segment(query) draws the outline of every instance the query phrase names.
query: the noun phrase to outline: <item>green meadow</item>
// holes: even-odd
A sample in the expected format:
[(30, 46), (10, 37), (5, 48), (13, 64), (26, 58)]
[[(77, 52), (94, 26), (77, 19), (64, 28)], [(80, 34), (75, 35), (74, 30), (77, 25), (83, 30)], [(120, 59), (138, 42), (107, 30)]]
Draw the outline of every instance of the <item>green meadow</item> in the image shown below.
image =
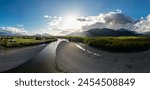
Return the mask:
[(3, 36), (5, 37), (0, 37), (0, 46), (2, 46), (7, 48), (14, 47), (20, 47), (27, 46), (36, 45), (49, 43), (57, 40), (57, 38), (53, 37), (45, 37), (31, 36)]
[(68, 36), (63, 38), (67, 38), (70, 41), (75, 42), (79, 42), (84, 43), (88, 45), (96, 48), (105, 50), (109, 51), (118, 52), (133, 52), (146, 50), (150, 48), (150, 37), (146, 36), (128, 36), (112, 37), (107, 36), (103, 37), (105, 36), (99, 37), (78, 37), (77, 37)]
[(127, 36), (113, 37), (107, 36), (91, 37), (85, 37), (69, 36), (60, 36), (56, 37), (50, 36), (44, 37), (46, 36), (39, 37), (41, 36), (7, 36), (3, 37), (0, 37), (0, 46), (2, 46), (7, 48), (16, 47), (21, 47), (35, 45), (44, 44), (52, 42), (57, 40), (57, 38), (63, 38), (67, 39), (72, 42), (83, 43), (92, 47), (99, 49), (115, 52), (132, 52), (141, 51), (145, 50), (150, 49), (150, 37), (146, 36)]

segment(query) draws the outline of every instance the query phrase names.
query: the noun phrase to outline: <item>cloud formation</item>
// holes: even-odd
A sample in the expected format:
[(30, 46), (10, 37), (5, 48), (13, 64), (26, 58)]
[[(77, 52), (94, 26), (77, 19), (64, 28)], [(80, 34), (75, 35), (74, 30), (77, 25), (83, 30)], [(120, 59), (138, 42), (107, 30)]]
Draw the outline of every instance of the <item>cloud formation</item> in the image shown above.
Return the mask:
[(49, 16), (48, 15), (44, 15), (44, 18), (48, 18)]
[(4, 34), (8, 35), (6, 34), (11, 35), (20, 34), (24, 35), (28, 33), (25, 29), (20, 27), (21, 28), (17, 27), (19, 28), (15, 27), (0, 27), (0, 33)]
[(118, 11), (106, 13), (102, 13), (96, 16), (91, 16), (78, 18), (77, 20), (79, 21), (89, 23), (81, 28), (84, 30), (87, 30), (95, 28), (105, 28), (114, 29), (116, 30), (122, 28), (127, 29), (131, 29), (131, 28), (135, 22), (130, 16), (127, 16), (123, 14), (121, 10), (116, 10)]
[(150, 32), (150, 15), (148, 15), (145, 20), (144, 18), (143, 18), (134, 24), (134, 26), (133, 30), (134, 30), (140, 33)]
[(49, 33), (53, 35), (59, 35), (57, 34), (61, 35), (68, 34), (72, 32), (73, 31), (78, 30), (76, 29), (81, 28), (80, 23), (82, 22), (77, 21), (76, 18), (62, 17), (52, 16), (54, 17), (50, 16), (48, 17), (46, 16), (47, 23), (46, 27), (44, 26), (45, 29), (47, 33)]
[(98, 28), (102, 29), (103, 28), (113, 29), (115, 30), (122, 29), (120, 28), (126, 29), (140, 33), (146, 32), (150, 32), (150, 16), (149, 14), (146, 18), (142, 18), (138, 20), (134, 20), (132, 17), (125, 15), (122, 11), (117, 9), (116, 11), (112, 12), (104, 13), (100, 13), (100, 14), (95, 16), (79, 17), (73, 17), (69, 19), (65, 17), (54, 17), (46, 15), (44, 16), (47, 20), (48, 17), (47, 30), (48, 30), (52, 32), (58, 32), (54, 34), (68, 34), (75, 31), (85, 31), (91, 29)]

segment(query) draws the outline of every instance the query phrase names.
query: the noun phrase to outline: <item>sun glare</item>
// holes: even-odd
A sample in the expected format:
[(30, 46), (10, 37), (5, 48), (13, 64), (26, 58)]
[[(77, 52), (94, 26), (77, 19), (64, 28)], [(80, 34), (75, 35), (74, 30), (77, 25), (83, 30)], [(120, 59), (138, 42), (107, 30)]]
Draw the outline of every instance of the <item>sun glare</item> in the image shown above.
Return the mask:
[(76, 20), (79, 16), (74, 14), (72, 15), (71, 13), (70, 15), (66, 15), (64, 20), (65, 20), (63, 24), (63, 28), (67, 29), (71, 29), (79, 27), (78, 26), (77, 20)]

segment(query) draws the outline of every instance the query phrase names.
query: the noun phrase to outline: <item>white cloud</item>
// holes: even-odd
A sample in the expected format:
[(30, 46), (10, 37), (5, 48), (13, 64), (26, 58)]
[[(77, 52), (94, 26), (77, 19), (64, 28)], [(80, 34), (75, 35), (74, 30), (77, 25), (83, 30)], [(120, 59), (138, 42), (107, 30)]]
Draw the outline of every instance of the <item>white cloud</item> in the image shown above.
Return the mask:
[(52, 17), (52, 20), (49, 22), (47, 23), (52, 27), (59, 25), (62, 20), (62, 17)]
[(49, 16), (48, 15), (44, 15), (44, 18), (49, 18)]
[(42, 16), (46, 19), (50, 20), (52, 17), (53, 16), (46, 15)]
[(146, 32), (150, 32), (150, 16), (149, 14), (146, 18), (145, 20), (144, 18), (135, 23), (134, 26), (133, 30), (134, 30), (140, 33)]
[(67, 17), (59, 17), (53, 16), (50, 20), (48, 15), (45, 16), (45, 18), (48, 18), (47, 27), (47, 31), (52, 34), (68, 34), (75, 31), (82, 31), (91, 29), (96, 28), (107, 28), (117, 30), (122, 28), (135, 31), (141, 33), (148, 31), (150, 31), (150, 16), (149, 14), (146, 18), (142, 17), (141, 19), (137, 20), (135, 20), (131, 17), (124, 14), (121, 10), (117, 9), (116, 11), (112, 12), (104, 13), (100, 13), (99, 15), (83, 17), (71, 17), (73, 16)]
[(150, 22), (150, 15), (148, 15), (147, 18), (148, 22)]
[(23, 28), (25, 26), (22, 24), (18, 24), (17, 27)]
[(24, 28), (10, 27), (0, 27), (0, 33), (7, 34), (27, 34), (28, 33)]
[(61, 35), (63, 31), (67, 33), (65, 34), (70, 34), (68, 33), (79, 29), (79, 27), (80, 29), (82, 25), (80, 24), (83, 23), (76, 20), (78, 18), (76, 17), (71, 18), (73, 17), (58, 17), (54, 16), (52, 17), (50, 18), (52, 19), (46, 19), (48, 20), (47, 25), (47, 27), (44, 27), (47, 33), (49, 33), (53, 35), (58, 35), (60, 33)]
[(102, 13), (96, 16), (91, 16), (78, 18), (77, 20), (82, 21), (80, 22), (84, 22), (88, 23), (86, 25), (81, 28), (84, 30), (86, 30), (94, 28), (104, 28), (117, 29), (124, 28), (129, 29), (133, 24), (135, 22), (131, 17), (127, 16), (124, 15), (121, 10), (116, 10), (118, 11), (106, 13)]

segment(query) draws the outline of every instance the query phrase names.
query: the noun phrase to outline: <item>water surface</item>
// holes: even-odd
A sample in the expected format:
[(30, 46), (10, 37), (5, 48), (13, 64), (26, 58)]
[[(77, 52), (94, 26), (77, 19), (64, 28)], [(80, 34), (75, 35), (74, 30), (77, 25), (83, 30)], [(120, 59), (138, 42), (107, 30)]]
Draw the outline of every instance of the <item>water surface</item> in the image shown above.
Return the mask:
[(29, 72), (34, 73), (39, 73), (37, 72), (41, 73), (44, 72), (42, 73), (55, 72), (59, 72), (56, 70), (55, 61), (56, 53), (56, 49), (58, 45), (61, 41), (68, 41), (65, 39), (58, 39), (58, 40), (49, 44), (37, 55), (33, 58), (29, 60), (27, 60), (29, 61), (21, 65), (20, 66), (10, 70), (6, 71), (7, 72), (18, 72), (31, 73)]

